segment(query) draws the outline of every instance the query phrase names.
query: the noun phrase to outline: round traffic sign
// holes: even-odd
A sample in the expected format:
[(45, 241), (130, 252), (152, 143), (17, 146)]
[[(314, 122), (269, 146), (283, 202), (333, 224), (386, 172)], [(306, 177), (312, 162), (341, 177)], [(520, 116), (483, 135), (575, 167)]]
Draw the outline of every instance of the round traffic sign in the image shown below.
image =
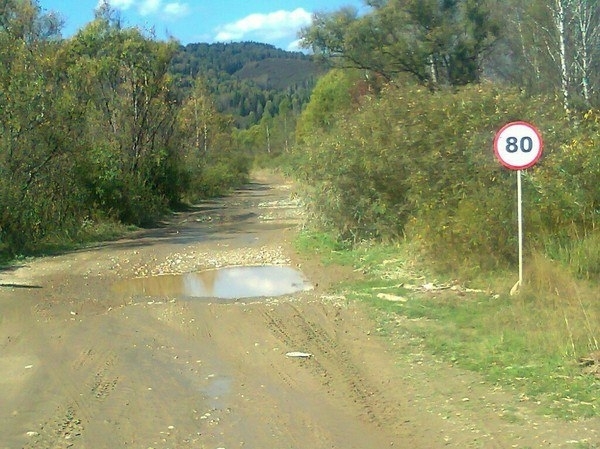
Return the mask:
[(515, 170), (521, 170), (526, 169), (532, 166), (538, 161), (542, 154), (543, 143), (539, 131), (532, 125), (526, 122), (521, 121), (517, 121), (506, 124), (497, 133), (494, 140), (494, 152), (501, 164), (510, 169)]

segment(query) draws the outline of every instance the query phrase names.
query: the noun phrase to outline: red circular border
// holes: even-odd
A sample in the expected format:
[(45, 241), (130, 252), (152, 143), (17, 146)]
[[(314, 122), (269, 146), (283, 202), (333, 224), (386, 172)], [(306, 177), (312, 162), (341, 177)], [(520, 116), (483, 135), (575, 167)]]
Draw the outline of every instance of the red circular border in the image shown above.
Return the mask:
[[(514, 121), (506, 124), (496, 133), (493, 146), (495, 155), (501, 164), (505, 167), (512, 170), (523, 170), (531, 167), (536, 164), (541, 157), (543, 152), (543, 142), (541, 134), (537, 128), (531, 124), (527, 122), (523, 121)], [(513, 126), (515, 125), (522, 125), (527, 127), (531, 129), (536, 135), (539, 140), (540, 146), (536, 157), (532, 161), (525, 165), (521, 166), (517, 166), (510, 164), (506, 162), (500, 157), (498, 149), (498, 140), (503, 131), (509, 127)]]

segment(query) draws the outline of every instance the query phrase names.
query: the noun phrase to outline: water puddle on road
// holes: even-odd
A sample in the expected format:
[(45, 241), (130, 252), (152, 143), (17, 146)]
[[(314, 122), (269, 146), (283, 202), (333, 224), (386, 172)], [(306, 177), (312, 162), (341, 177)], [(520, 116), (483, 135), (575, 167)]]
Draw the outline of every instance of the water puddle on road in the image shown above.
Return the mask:
[(117, 293), (134, 296), (160, 297), (171, 298), (175, 297), (186, 298), (211, 298), (231, 300), (250, 298), (270, 297), (281, 296), (309, 290), (313, 288), (300, 271), (288, 266), (236, 266), (176, 275), (160, 275), (147, 278), (138, 278), (121, 281), (112, 288)]
[(205, 388), (202, 388), (201, 391), (205, 396), (211, 408), (216, 409), (221, 409), (225, 407), (223, 400), (223, 397), (228, 395), (231, 391), (232, 378), (228, 376), (218, 376), (211, 374), (206, 379), (208, 383)]

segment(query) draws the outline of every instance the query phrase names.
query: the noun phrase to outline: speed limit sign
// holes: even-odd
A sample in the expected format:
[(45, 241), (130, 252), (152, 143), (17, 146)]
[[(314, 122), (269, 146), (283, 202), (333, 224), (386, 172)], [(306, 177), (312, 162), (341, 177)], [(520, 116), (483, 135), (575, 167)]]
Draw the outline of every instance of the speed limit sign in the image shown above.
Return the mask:
[(532, 125), (526, 122), (520, 121), (516, 121), (507, 124), (498, 131), (494, 140), (494, 151), (501, 164), (510, 169), (515, 170), (521, 170), (529, 168), (538, 161), (542, 154), (543, 143), (539, 131)]
[(497, 133), (494, 140), (494, 151), (501, 164), (512, 170), (516, 170), (517, 178), (517, 204), (519, 267), (519, 280), (511, 290), (511, 295), (517, 292), (523, 283), (523, 225), (521, 171), (532, 166), (538, 161), (542, 154), (542, 149), (543, 145), (540, 133), (534, 126), (526, 122), (521, 121), (517, 121), (506, 124)]

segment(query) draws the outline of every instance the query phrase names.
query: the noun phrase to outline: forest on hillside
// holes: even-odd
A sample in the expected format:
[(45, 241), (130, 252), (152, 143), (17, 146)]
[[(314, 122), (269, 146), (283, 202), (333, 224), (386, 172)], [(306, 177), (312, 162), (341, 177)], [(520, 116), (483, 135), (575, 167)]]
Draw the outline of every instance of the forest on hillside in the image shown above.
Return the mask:
[(3, 253), (19, 254), (56, 240), (76, 240), (107, 223), (145, 225), (179, 204), (222, 192), (245, 180), (253, 163), (279, 165), (300, 180), (314, 215), (343, 242), (354, 243), (370, 239), (420, 242), (422, 251), (434, 255), (444, 251), (446, 264), (491, 269), (514, 264), (514, 173), (498, 165), (491, 149), (494, 133), (508, 121), (527, 120), (539, 128), (545, 141), (542, 160), (524, 173), (524, 194), (533, 207), (526, 208), (526, 226), (535, 231), (527, 242), (530, 249), (564, 261), (581, 277), (600, 275), (600, 236), (596, 230), (600, 206), (598, 143), (600, 122), (600, 4), (584, 0), (367, 0), (370, 10), (361, 16), (352, 7), (315, 15), (313, 24), (300, 32), (305, 47), (312, 55), (288, 53), (260, 43), (183, 45), (159, 41), (139, 29), (123, 27), (111, 8), (99, 8), (95, 19), (68, 40), (60, 37), (60, 23), (52, 13), (42, 14), (36, 1), (4, 0), (0, 14), (0, 171), (0, 240)]
[(265, 117), (273, 117), (279, 114), (279, 106), (285, 100), (297, 116), (308, 101), (318, 77), (324, 73), (324, 68), (314, 62), (313, 58), (303, 53), (285, 51), (268, 44), (249, 42), (240, 43), (199, 43), (180, 46), (173, 58), (170, 71), (175, 75), (177, 83), (184, 93), (194, 85), (194, 79), (202, 78), (205, 85), (219, 112), (233, 117), (237, 126), (241, 128), (247, 128), (257, 124)]

